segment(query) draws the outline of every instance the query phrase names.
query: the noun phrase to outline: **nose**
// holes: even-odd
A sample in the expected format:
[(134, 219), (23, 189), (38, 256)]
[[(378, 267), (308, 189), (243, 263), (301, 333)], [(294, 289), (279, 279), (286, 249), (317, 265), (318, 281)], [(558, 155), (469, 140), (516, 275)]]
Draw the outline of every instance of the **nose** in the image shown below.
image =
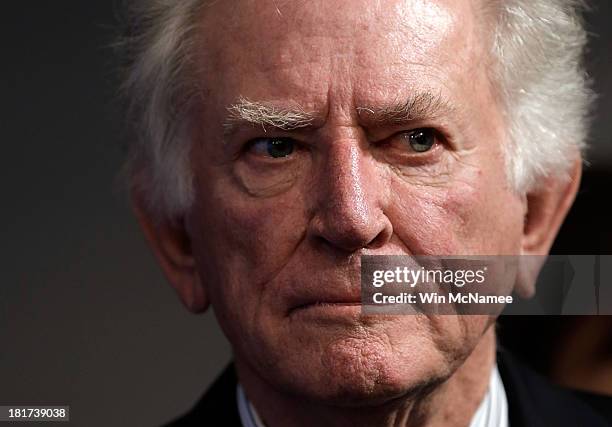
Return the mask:
[(315, 212), (310, 223), (310, 234), (327, 245), (346, 252), (352, 253), (364, 248), (373, 249), (381, 247), (390, 240), (393, 231), (391, 223), (383, 211), (387, 191), (380, 171), (375, 162), (356, 140), (336, 141), (328, 148), (320, 175), (315, 179), (316, 185), (314, 193), (315, 203)]

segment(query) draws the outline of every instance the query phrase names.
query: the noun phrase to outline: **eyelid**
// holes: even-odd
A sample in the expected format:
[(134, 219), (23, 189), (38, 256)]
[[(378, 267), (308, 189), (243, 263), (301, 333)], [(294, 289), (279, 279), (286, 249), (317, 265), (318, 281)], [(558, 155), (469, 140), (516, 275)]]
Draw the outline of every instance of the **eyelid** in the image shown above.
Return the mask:
[(446, 138), (444, 134), (434, 128), (428, 127), (419, 127), (417, 128), (397, 131), (390, 135), (386, 137), (374, 142), (374, 144), (378, 145), (382, 145), (390, 143), (397, 138), (406, 138), (407, 141), (410, 135), (419, 131), (427, 130), (432, 132), (436, 143), (441, 142), (445, 142)]
[(432, 129), (438, 141), (447, 148), (453, 151), (457, 150), (458, 146), (455, 138), (457, 130), (443, 123), (418, 122), (413, 125), (407, 125), (390, 127), (385, 130), (381, 128), (376, 131), (368, 130), (368, 140), (375, 145), (382, 145), (399, 134), (412, 132), (417, 130)]
[(260, 142), (263, 142), (273, 140), (277, 140), (290, 141), (297, 145), (300, 143), (295, 139), (291, 137), (283, 136), (259, 136), (261, 137), (250, 138), (244, 145), (246, 149), (249, 149), (254, 145)]
[[(248, 140), (243, 146), (240, 153), (252, 158), (257, 158), (261, 161), (269, 162), (272, 164), (277, 164), (288, 161), (294, 158), (296, 153), (300, 148), (298, 141), (291, 137), (281, 136), (260, 136)], [(256, 144), (269, 142), (271, 140), (283, 140), (291, 142), (293, 145), (291, 152), (285, 156), (276, 157), (272, 156), (267, 153), (267, 145), (263, 148), (259, 150), (254, 150), (253, 148)]]

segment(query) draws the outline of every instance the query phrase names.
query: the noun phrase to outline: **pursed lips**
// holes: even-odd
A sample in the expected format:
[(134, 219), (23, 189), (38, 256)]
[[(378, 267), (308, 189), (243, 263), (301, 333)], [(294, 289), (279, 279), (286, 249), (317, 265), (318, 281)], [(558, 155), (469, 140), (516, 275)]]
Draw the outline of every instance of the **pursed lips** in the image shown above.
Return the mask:
[(293, 304), (290, 304), (289, 315), (296, 314), (294, 313), (312, 308), (338, 307), (362, 306), (361, 298), (361, 294), (356, 295), (315, 295), (307, 297), (297, 301)]

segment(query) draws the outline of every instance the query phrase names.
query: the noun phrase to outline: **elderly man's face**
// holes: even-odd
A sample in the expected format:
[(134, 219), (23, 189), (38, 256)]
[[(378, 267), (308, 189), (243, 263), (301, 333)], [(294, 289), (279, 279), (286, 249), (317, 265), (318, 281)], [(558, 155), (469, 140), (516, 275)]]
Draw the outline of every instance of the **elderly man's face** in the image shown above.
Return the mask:
[[(198, 271), (222, 327), (232, 343), (237, 358), (279, 389), (299, 392), (313, 398), (353, 402), (365, 397), (394, 395), (446, 376), (470, 353), (491, 321), (488, 317), (423, 316), (369, 317), (360, 316), (360, 255), (519, 254), (523, 230), (524, 202), (508, 187), (502, 153), (504, 126), (488, 74), (487, 37), (484, 17), (474, 1), (381, 0), (284, 2), (269, 1), (218, 1), (204, 8), (200, 21), (202, 33), (196, 60), (204, 100), (197, 112), (192, 166), (196, 177), (196, 203), (187, 220)], [(298, 129), (282, 129), (278, 115), (290, 121), (300, 117)], [(272, 114), (274, 123), (251, 125), (247, 121)]]

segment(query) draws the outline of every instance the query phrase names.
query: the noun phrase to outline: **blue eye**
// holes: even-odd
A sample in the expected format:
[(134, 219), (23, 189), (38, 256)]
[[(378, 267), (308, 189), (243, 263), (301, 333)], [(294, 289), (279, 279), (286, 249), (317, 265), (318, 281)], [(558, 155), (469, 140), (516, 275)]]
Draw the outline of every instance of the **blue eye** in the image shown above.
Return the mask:
[(295, 146), (294, 141), (290, 138), (256, 138), (250, 142), (249, 149), (260, 155), (269, 156), (273, 158), (280, 158), (288, 156), (293, 153)]
[(418, 129), (404, 133), (404, 137), (414, 152), (420, 153), (429, 151), (435, 144), (436, 138), (434, 130), (429, 128)]

